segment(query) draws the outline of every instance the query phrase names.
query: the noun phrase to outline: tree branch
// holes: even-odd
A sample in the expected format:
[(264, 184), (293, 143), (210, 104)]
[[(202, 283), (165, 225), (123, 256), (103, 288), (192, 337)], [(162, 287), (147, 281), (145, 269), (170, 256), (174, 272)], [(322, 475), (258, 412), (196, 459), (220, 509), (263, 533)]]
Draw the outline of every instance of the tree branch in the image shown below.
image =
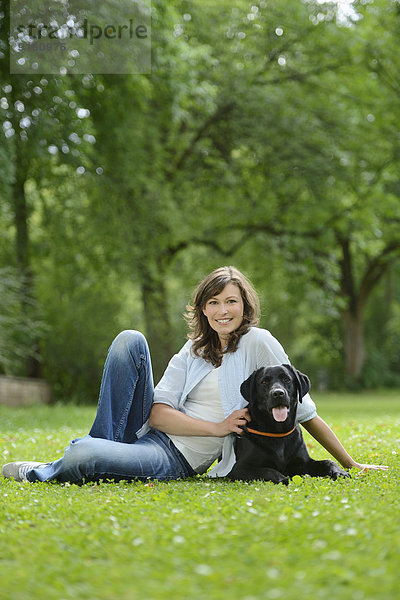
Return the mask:
[(302, 82), (306, 80), (310, 77), (314, 75), (318, 75), (328, 70), (333, 70), (338, 69), (346, 65), (342, 63), (333, 63), (325, 65), (319, 66), (306, 72), (290, 71), (287, 68), (286, 74), (269, 80), (256, 79), (254, 83), (266, 85), (275, 85), (283, 83), (290, 81), (295, 81)]
[(194, 134), (188, 145), (177, 159), (170, 167), (166, 169), (166, 179), (171, 180), (175, 172), (182, 170), (187, 160), (193, 152), (195, 147), (199, 140), (203, 138), (209, 130), (210, 126), (216, 123), (229, 114), (233, 109), (235, 105), (233, 100), (219, 106), (216, 110), (199, 128)]
[(370, 262), (369, 266), (362, 279), (359, 290), (359, 302), (364, 304), (373, 289), (385, 273), (393, 260), (400, 257), (400, 240), (394, 240), (387, 245), (378, 256), (377, 256)]

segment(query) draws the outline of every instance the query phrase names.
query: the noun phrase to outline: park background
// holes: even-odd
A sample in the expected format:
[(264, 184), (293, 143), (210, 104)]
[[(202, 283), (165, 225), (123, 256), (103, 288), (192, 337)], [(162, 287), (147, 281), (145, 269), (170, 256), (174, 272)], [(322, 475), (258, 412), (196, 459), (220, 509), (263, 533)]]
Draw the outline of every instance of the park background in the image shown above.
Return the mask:
[[(228, 1), (152, 1), (152, 36), (151, 75), (10, 75), (7, 39), (9, 13), (8, 2), (1, 2), (0, 120), (0, 374), (45, 378), (50, 382), (55, 400), (95, 404), (104, 360), (110, 342), (122, 328), (143, 330), (149, 341), (157, 381), (171, 356), (185, 342), (186, 326), (183, 316), (193, 288), (208, 271), (224, 264), (234, 264), (252, 280), (262, 299), (262, 325), (280, 340), (295, 365), (310, 376), (315, 390), (399, 387), (400, 317), (400, 164), (399, 1), (371, 0), (335, 3), (308, 0)], [(118, 14), (118, 5), (110, 1), (98, 9)]]
[[(389, 465), (389, 471), (350, 471), (351, 478), (338, 481), (295, 477), (287, 488), (266, 482), (233, 482), (201, 476), (177, 482), (101, 482), (84, 485), (23, 484), (0, 477), (0, 600), (169, 600), (296, 600), (300, 596), (322, 600), (393, 600), (398, 599), (400, 534), (399, 453), (400, 243), (400, 156), (399, 1), (390, 0), (326, 2), (310, 0), (184, 0), (152, 1), (152, 73), (139, 75), (70, 74), (11, 75), (7, 42), (10, 2), (0, 2), (0, 374), (45, 378), (53, 388), (54, 405), (0, 406), (0, 456), (2, 463), (25, 459), (44, 461), (61, 457), (70, 440), (86, 434), (93, 419), (102, 367), (109, 343), (121, 329), (140, 328), (149, 338), (157, 380), (172, 353), (185, 342), (186, 326), (182, 316), (194, 285), (209, 271), (223, 264), (234, 264), (248, 275), (260, 293), (263, 311), (261, 324), (281, 341), (295, 366), (310, 375), (319, 414), (331, 425), (351, 455), (362, 462)], [(102, 22), (119, 17), (121, 0), (93, 3)], [(329, 456), (305, 431), (305, 440), (313, 459)]]

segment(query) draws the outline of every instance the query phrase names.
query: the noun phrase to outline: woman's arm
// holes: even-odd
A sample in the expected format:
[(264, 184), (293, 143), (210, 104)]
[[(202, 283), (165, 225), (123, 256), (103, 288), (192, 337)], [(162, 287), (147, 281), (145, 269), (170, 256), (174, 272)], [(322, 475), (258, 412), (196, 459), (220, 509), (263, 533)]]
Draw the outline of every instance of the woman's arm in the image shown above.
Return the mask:
[(168, 434), (188, 436), (200, 436), (223, 437), (233, 433), (243, 434), (242, 426), (250, 419), (247, 408), (234, 411), (223, 422), (217, 423), (202, 420), (191, 417), (176, 409), (166, 404), (156, 402), (153, 406), (150, 414), (149, 425), (153, 428)]
[(387, 470), (389, 467), (382, 465), (374, 465), (358, 463), (350, 456), (334, 433), (324, 420), (317, 416), (307, 421), (301, 423), (308, 432), (331, 454), (334, 458), (340, 462), (343, 467), (356, 467), (364, 470)]

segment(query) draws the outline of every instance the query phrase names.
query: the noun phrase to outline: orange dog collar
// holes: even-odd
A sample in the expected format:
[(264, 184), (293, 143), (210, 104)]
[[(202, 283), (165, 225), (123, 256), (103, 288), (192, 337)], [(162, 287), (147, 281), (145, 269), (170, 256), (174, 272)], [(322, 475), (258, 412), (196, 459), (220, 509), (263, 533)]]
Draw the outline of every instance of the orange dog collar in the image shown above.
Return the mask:
[(246, 427), (245, 431), (258, 435), (275, 438), (280, 438), (285, 437), (291, 434), (297, 428), (295, 427), (291, 430), (285, 433), (271, 433), (263, 432)]

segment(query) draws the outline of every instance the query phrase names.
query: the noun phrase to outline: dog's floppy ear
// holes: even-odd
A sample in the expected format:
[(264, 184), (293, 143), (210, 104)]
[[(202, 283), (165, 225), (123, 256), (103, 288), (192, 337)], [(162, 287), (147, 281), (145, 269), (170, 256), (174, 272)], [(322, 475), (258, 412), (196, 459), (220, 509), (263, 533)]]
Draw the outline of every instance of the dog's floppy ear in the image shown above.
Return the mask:
[(311, 385), (308, 376), (302, 373), (290, 364), (283, 364), (282, 366), (288, 369), (293, 375), (295, 377), (296, 385), (298, 392), (298, 400), (301, 404), (303, 397), (307, 394), (310, 389)]
[(256, 370), (241, 384), (240, 391), (242, 396), (249, 402), (250, 398), (255, 396), (256, 390), (256, 378), (258, 371)]

